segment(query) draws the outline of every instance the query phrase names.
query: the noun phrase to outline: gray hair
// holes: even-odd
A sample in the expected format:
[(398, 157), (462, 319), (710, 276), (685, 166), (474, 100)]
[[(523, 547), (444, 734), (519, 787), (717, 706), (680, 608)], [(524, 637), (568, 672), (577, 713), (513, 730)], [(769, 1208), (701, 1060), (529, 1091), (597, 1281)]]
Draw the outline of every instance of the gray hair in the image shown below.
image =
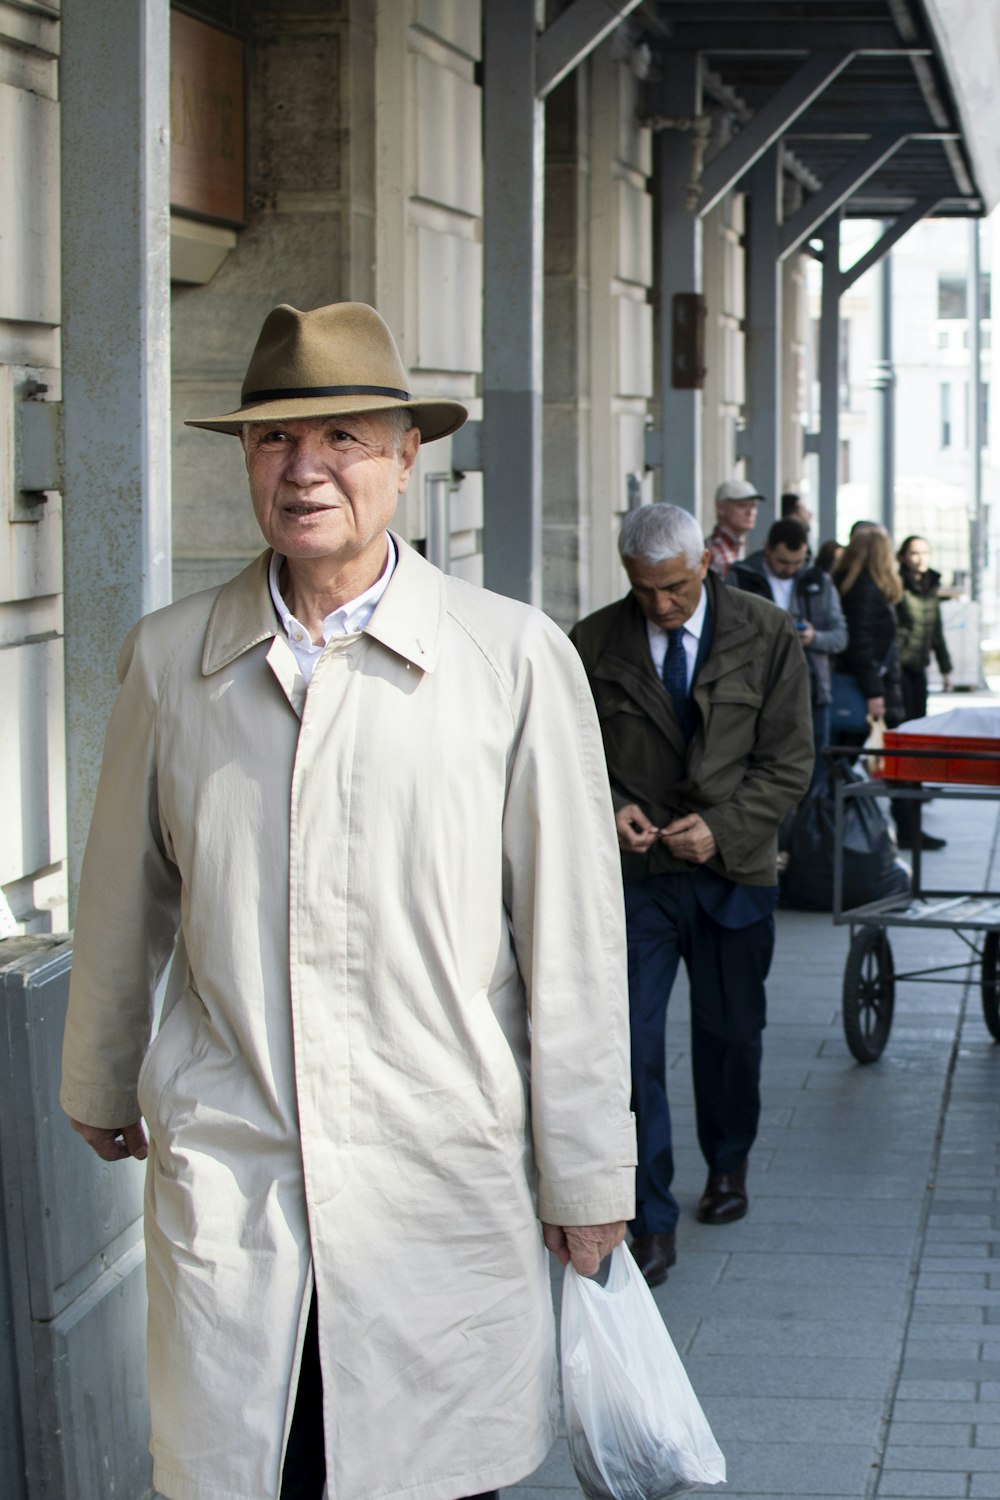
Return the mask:
[[(412, 411), (408, 408), (390, 408), (369, 412), (345, 414), (345, 417), (351, 415), (360, 415), (368, 419), (376, 419), (381, 422), (388, 442), (395, 454), (399, 455), (403, 446), (405, 435), (415, 425)], [(251, 426), (266, 425), (259, 422), (245, 421), (242, 425), (240, 435), (242, 444), (245, 451)]]
[(703, 533), (694, 516), (689, 512), (675, 505), (660, 502), (638, 507), (627, 515), (619, 533), (618, 548), (621, 558), (654, 565), (684, 555), (690, 567), (697, 567), (705, 550)]

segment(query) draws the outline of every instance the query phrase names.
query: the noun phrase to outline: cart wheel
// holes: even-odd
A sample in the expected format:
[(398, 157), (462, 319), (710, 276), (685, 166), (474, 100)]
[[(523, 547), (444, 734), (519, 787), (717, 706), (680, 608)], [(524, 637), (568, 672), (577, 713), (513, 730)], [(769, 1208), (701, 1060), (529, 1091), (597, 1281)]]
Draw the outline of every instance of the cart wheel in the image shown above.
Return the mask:
[(859, 1063), (871, 1063), (879, 1058), (889, 1037), (894, 1010), (895, 978), (891, 948), (884, 929), (866, 927), (853, 939), (844, 972), (842, 1006), (845, 1037), (850, 1051)]
[(1000, 933), (990, 932), (986, 935), (982, 953), (981, 974), (981, 991), (983, 1012), (986, 1025), (993, 1039), (1000, 1042)]

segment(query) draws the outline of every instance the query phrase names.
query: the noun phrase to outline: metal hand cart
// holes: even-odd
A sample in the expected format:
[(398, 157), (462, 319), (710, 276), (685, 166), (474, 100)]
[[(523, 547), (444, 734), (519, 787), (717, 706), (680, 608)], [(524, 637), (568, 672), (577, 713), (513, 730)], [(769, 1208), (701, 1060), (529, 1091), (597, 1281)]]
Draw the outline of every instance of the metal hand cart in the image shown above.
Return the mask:
[[(873, 780), (836, 785), (833, 899), (833, 924), (850, 926), (851, 941), (844, 972), (842, 996), (843, 1027), (848, 1048), (859, 1064), (877, 1061), (888, 1040), (892, 1024), (897, 984), (908, 980), (944, 984), (964, 983), (978, 971), (984, 1020), (992, 1038), (1000, 1043), (1000, 891), (965, 892), (923, 888), (920, 844), (922, 807), (931, 798), (949, 800), (1000, 800), (1000, 785), (900, 781), (876, 776)], [(881, 797), (914, 801), (911, 890), (844, 911), (843, 907), (845, 803), (850, 799)], [(924, 928), (952, 932), (972, 954), (962, 962), (897, 973), (888, 933), (890, 928)], [(892, 761), (914, 761), (914, 775), (920, 774), (919, 760), (942, 762), (942, 749), (892, 749)], [(1000, 761), (1000, 751), (962, 751), (948, 747), (947, 762)], [(857, 750), (832, 751), (827, 755), (859, 755)], [(873, 752), (860, 752), (871, 760)]]

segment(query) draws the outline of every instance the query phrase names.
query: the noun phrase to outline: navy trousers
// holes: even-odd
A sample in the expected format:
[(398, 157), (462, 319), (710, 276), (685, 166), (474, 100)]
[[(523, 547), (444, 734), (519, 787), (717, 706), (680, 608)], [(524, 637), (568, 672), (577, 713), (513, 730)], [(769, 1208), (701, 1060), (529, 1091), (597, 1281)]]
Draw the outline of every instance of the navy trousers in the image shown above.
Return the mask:
[(812, 721), (815, 757), (811, 786), (825, 778), (829, 763), (822, 753), (823, 748), (830, 744), (831, 732), (831, 708), (829, 704), (819, 706), (814, 704), (812, 708)]
[(766, 916), (741, 927), (727, 927), (712, 919), (699, 903), (690, 874), (657, 875), (625, 887), (628, 946), (633, 1094), (638, 1140), (636, 1217), (631, 1226), (634, 1235), (674, 1231), (680, 1211), (671, 1189), (675, 1169), (666, 1082), (666, 1015), (671, 989), (682, 958), (690, 980), (692, 1065), (697, 1133), (700, 1148), (711, 1172), (735, 1171), (747, 1157), (756, 1136), (760, 1111), (761, 1034), (766, 1014), (765, 982), (774, 948), (774, 917)]

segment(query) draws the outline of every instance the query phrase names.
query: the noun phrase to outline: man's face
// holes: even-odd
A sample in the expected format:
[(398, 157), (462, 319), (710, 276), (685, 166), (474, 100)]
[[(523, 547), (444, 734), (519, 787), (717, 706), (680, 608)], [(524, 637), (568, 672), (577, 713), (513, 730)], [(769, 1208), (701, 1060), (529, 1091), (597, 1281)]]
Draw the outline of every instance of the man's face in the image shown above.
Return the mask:
[(781, 542), (773, 547), (765, 545), (764, 552), (768, 567), (774, 576), (783, 579), (791, 578), (800, 572), (805, 563), (808, 551), (807, 545), (793, 551)]
[(757, 518), (757, 499), (727, 501), (718, 506), (718, 517), (723, 527), (735, 537), (741, 537), (753, 529)]
[(382, 537), (395, 512), (398, 495), (406, 489), (419, 445), (417, 429), (406, 432), (400, 451), (395, 451), (387, 425), (377, 413), (363, 416), (321, 417), (250, 425), (244, 446), (252, 501), (258, 524), (270, 546), (294, 563), (327, 560), (343, 566), (382, 548)]
[(636, 559), (623, 559), (623, 565), (629, 578), (633, 593), (647, 619), (665, 630), (675, 629), (687, 621), (698, 605), (710, 555), (705, 550), (696, 566), (692, 568), (685, 555), (654, 564)]

